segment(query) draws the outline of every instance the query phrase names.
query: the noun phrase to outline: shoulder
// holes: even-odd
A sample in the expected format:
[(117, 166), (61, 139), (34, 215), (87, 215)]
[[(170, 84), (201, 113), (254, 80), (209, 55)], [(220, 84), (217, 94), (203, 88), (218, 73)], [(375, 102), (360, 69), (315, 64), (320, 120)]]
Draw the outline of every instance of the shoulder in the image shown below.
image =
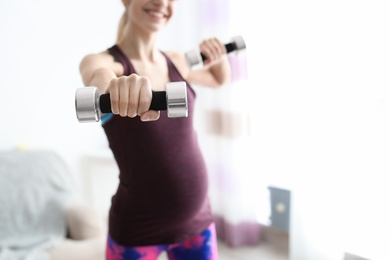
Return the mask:
[(115, 61), (113, 56), (106, 50), (103, 51), (99, 53), (91, 53), (84, 56), (81, 60), (80, 65), (80, 69), (81, 71), (86, 70), (96, 70), (102, 68), (109, 69), (113, 71), (117, 74), (121, 73), (123, 69), (120, 63), (119, 63)]
[(107, 52), (109, 51), (103, 51), (99, 53), (94, 53), (88, 54), (83, 57), (81, 61), (81, 64), (89, 64), (93, 63), (94, 64), (107, 64), (114, 61), (113, 57)]

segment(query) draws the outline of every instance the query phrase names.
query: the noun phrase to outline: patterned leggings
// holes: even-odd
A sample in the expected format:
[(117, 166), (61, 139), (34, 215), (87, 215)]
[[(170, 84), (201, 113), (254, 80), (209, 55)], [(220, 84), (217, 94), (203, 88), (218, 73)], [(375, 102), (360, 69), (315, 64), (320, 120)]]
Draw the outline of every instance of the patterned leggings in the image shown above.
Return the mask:
[(183, 242), (174, 244), (151, 246), (127, 247), (119, 245), (108, 236), (106, 251), (106, 260), (157, 260), (159, 256), (163, 251), (167, 251), (167, 253), (169, 260), (217, 260), (218, 256), (217, 243), (216, 238), (215, 225), (211, 224), (208, 228), (199, 235), (193, 237)]

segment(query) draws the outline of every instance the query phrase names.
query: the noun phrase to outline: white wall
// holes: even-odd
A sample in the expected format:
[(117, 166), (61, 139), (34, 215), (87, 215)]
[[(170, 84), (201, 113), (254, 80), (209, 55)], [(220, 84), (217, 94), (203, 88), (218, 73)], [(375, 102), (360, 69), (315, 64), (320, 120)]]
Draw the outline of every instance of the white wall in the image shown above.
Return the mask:
[(364, 1), (342, 0), (318, 1), (260, 1), (258, 8), (248, 8), (252, 0), (236, 2), (235, 13), (242, 18), (235, 26), (242, 29), (248, 40), (249, 81), (252, 95), (248, 97), (248, 102), (253, 104), (253, 134), (258, 154), (257, 167), (265, 182), (292, 189), (291, 256), (292, 260), (341, 260), (344, 250), (371, 259), (390, 259), (385, 242), (390, 231), (389, 187), (387, 179), (390, 171), (390, 31), (390, 3), (386, 1)]
[(113, 42), (115, 35), (116, 18), (120, 13), (120, 1), (95, 1), (21, 1), (1, 1), (0, 6), (0, 57), (0, 76), (1, 92), (0, 96), (1, 110), (0, 149), (13, 148), (18, 145), (24, 145), (27, 149), (36, 148), (53, 148), (64, 154), (72, 163), (82, 151), (105, 145), (101, 129), (97, 124), (88, 124), (82, 125), (77, 122), (74, 105), (74, 99), (75, 89), (82, 86), (78, 70), (78, 65), (81, 59), (85, 54), (102, 50)]

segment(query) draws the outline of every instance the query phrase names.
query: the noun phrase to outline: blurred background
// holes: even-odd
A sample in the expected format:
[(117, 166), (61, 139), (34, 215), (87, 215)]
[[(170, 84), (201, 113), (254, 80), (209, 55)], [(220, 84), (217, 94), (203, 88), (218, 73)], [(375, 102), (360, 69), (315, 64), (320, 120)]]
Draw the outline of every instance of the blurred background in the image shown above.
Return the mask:
[[(219, 237), (231, 249), (247, 246), (261, 246), (267, 234), (273, 230), (283, 239), (287, 238), (288, 258), (294, 260), (342, 260), (349, 254), (368, 259), (390, 259), (387, 242), (390, 234), (390, 191), (387, 179), (390, 171), (390, 4), (386, 1), (334, 0), (324, 1), (180, 0), (177, 14), (170, 25), (161, 33), (159, 45), (162, 50), (174, 49), (184, 51), (194, 49), (205, 37), (217, 37), (226, 42), (236, 35), (243, 35), (248, 48), (243, 52), (229, 54), (233, 72), (232, 84), (217, 90), (206, 89), (201, 86), (193, 86), (197, 93), (196, 126), (210, 173), (210, 197), (217, 220)], [(63, 157), (70, 169), (84, 198), (106, 215), (117, 180), (117, 170), (100, 123), (78, 123), (75, 112), (75, 89), (83, 86), (79, 72), (79, 63), (86, 54), (103, 51), (115, 43), (117, 28), (123, 9), (121, 1), (89, 0), (50, 1), (2, 0), (0, 4), (0, 151), (46, 149), (55, 151)]]

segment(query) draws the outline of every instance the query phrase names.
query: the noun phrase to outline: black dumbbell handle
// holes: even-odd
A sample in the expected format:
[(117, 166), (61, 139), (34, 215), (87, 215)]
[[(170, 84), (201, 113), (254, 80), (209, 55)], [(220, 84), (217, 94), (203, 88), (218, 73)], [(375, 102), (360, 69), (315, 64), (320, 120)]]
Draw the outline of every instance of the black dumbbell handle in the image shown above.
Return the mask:
[[(226, 44), (225, 45), (225, 46), (227, 53), (230, 53), (236, 50), (237, 48), (237, 46), (233, 43), (228, 43)], [(203, 53), (200, 53), (203, 63), (207, 58)]]
[[(153, 91), (152, 94), (152, 99), (151, 104), (149, 109), (152, 110), (167, 110), (167, 108), (166, 91)], [(111, 107), (110, 94), (104, 94), (100, 96), (99, 101), (100, 111), (103, 113), (111, 113)]]

